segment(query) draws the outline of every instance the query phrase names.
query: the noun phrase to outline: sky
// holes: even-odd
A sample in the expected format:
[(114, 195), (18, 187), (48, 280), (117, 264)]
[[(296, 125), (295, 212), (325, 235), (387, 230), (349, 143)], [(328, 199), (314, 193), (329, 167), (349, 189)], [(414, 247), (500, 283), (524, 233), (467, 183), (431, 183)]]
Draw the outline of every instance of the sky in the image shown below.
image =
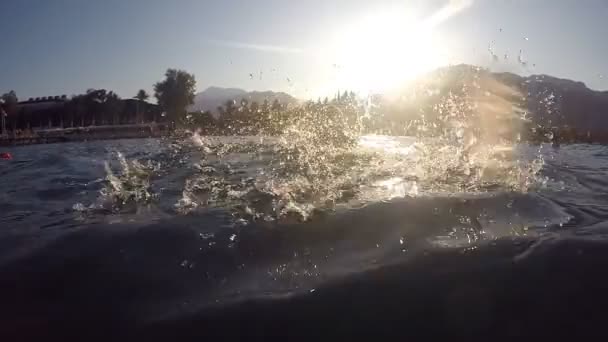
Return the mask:
[(444, 65), (464, 63), (521, 74), (546, 74), (585, 82), (591, 89), (608, 90), (608, 23), (608, 0), (430, 0), (334, 0), (285, 1), (281, 0), (166, 1), (154, 0), (22, 0), (16, 1), (2, 0), (0, 26), (3, 42), (0, 46), (0, 94), (14, 89), (21, 101), (31, 97), (82, 93), (90, 88), (112, 89), (124, 98), (132, 97), (142, 88), (152, 93), (154, 83), (161, 80), (166, 68), (180, 68), (195, 74), (199, 92), (210, 86), (235, 87), (251, 90), (285, 91), (301, 98), (314, 98), (343, 89), (362, 91), (383, 91), (408, 81), (425, 72)]

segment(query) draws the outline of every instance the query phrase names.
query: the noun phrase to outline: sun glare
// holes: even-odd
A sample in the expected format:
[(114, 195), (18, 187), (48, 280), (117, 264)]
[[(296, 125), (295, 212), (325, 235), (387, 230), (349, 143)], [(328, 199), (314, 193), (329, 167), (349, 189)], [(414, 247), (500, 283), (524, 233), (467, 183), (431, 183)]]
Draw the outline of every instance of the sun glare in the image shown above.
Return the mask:
[(348, 25), (337, 31), (328, 50), (332, 54), (328, 57), (335, 61), (336, 73), (335, 82), (337, 87), (347, 87), (363, 93), (384, 92), (394, 90), (415, 77), (438, 66), (442, 63), (439, 45), (432, 31), (432, 26), (428, 25), (402, 11), (390, 11), (386, 10), (363, 15)]

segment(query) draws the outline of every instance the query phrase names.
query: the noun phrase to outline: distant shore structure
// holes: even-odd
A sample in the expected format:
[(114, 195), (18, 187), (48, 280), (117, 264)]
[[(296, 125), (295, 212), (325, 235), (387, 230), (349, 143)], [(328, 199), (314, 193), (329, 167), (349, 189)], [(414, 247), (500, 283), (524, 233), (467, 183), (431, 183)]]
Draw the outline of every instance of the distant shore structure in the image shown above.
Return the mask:
[(31, 98), (17, 103), (13, 115), (2, 112), (2, 132), (0, 132), (0, 145), (19, 145), (68, 141), (76, 141), (119, 138), (135, 138), (151, 136), (160, 136), (168, 130), (168, 120), (158, 105), (135, 99), (117, 99), (111, 110), (93, 103), (78, 102), (63, 95)]
[(120, 99), (116, 112), (106, 113), (92, 110), (91, 106), (80, 106), (72, 100), (68, 99), (66, 95), (32, 98), (18, 103), (15, 115), (6, 117), (7, 130), (41, 129), (82, 127), (108, 125), (118, 125), (152, 123), (161, 123), (167, 121), (162, 115), (161, 109), (158, 105), (131, 99)]

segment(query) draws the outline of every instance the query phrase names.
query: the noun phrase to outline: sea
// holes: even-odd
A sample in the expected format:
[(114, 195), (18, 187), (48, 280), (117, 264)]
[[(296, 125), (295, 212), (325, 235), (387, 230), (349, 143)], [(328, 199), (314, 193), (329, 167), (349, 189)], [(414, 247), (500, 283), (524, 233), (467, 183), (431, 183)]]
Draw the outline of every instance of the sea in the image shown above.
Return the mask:
[(256, 338), (306, 340), (333, 338), (398, 339), (466, 338), (470, 340), (557, 337), (606, 337), (608, 286), (608, 146), (587, 144), (539, 144), (480, 145), (471, 148), (432, 138), (362, 135), (345, 145), (293, 135), (277, 136), (208, 137), (194, 133), (178, 138), (136, 139), (38, 145), (4, 148), (14, 159), (0, 161), (0, 335), (4, 341), (61, 338), (80, 340), (212, 340)]

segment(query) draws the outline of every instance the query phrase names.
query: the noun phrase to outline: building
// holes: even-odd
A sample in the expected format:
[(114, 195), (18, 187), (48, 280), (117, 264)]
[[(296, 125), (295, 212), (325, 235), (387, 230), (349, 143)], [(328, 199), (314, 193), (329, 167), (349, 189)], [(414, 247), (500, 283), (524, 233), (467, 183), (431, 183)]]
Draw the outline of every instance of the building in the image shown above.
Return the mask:
[(134, 99), (117, 99), (113, 102), (101, 102), (86, 96), (79, 96), (69, 99), (65, 95), (37, 98), (31, 98), (27, 101), (19, 102), (14, 110), (8, 112), (6, 116), (6, 127), (8, 131), (19, 132), (31, 132), (41, 130), (99, 126), (127, 125), (153, 123), (163, 123), (167, 120), (163, 115), (159, 106)]

